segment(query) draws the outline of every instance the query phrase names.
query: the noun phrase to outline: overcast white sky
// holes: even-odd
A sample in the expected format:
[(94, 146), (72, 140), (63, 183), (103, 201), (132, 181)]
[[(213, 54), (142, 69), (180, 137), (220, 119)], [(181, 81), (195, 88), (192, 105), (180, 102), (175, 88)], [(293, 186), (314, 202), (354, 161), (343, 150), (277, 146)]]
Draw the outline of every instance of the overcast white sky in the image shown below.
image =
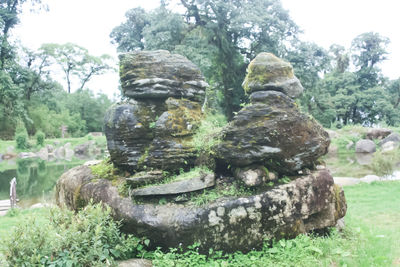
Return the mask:
[[(391, 39), (389, 59), (382, 66), (385, 75), (393, 79), (400, 78), (400, 35), (398, 29), (400, 22), (400, 1), (392, 0), (281, 0), (284, 8), (288, 10), (292, 18), (304, 31), (303, 40), (312, 41), (326, 48), (335, 42), (349, 48), (352, 39), (363, 32), (374, 31)], [(32, 13), (24, 12), (22, 16), (20, 25), (13, 31), (13, 35), (21, 40), (22, 44), (35, 50), (43, 43), (63, 43), (70, 42), (75, 43), (88, 49), (90, 53), (95, 55), (108, 54), (116, 57), (116, 49), (110, 42), (109, 34), (113, 28), (121, 23), (124, 19), (124, 14), (128, 9), (141, 6), (149, 10), (158, 6), (160, 0), (44, 0), (49, 6), (49, 12)], [(111, 96), (118, 91), (118, 73), (93, 78), (92, 82), (88, 85), (92, 90), (104, 92)]]

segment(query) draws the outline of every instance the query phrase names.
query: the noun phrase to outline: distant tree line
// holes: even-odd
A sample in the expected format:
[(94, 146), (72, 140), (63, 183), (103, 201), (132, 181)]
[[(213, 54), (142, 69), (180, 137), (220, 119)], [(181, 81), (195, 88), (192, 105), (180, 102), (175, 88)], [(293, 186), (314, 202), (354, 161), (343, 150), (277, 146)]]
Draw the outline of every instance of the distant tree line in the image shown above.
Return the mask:
[(143, 50), (164, 49), (186, 56), (199, 66), (211, 86), (208, 92), (208, 105), (214, 109), (220, 108), (228, 118), (232, 118), (234, 114), (247, 99), (241, 86), (246, 73), (246, 65), (260, 52), (270, 52), (291, 62), (305, 89), (300, 101), (301, 108), (312, 115), (326, 127), (350, 124), (362, 124), (369, 125), (381, 122), (391, 125), (400, 125), (400, 114), (398, 107), (400, 100), (400, 80), (391, 81), (382, 74), (379, 64), (387, 58), (388, 39), (374, 32), (365, 33), (355, 37), (349, 49), (333, 44), (328, 51), (311, 42), (304, 42), (299, 39), (300, 30), (278, 0), (179, 0), (183, 13), (173, 12), (169, 7), (169, 1), (163, 0), (158, 8), (148, 12), (141, 8), (135, 8), (126, 12), (126, 21), (113, 29), (110, 36), (120, 52)]
[[(44, 44), (36, 51), (32, 51), (16, 43), (9, 42), (12, 29), (18, 24), (22, 6), (26, 2), (37, 8), (45, 8), (39, 0), (10, 0), (0, 2), (0, 138), (7, 139), (13, 138), (16, 127), (22, 124), (31, 136), (40, 131), (44, 132), (47, 137), (59, 137), (61, 133), (60, 126), (64, 125), (68, 126), (68, 133), (72, 136), (80, 136), (92, 131), (101, 131), (105, 110), (112, 104), (110, 99), (104, 94), (96, 95), (86, 87), (87, 83), (93, 76), (101, 74), (113, 68), (110, 56), (106, 55), (98, 57), (90, 55), (87, 49), (71, 43), (63, 44)], [(53, 71), (58, 68), (63, 74), (67, 85), (65, 91), (62, 85), (55, 81)]]

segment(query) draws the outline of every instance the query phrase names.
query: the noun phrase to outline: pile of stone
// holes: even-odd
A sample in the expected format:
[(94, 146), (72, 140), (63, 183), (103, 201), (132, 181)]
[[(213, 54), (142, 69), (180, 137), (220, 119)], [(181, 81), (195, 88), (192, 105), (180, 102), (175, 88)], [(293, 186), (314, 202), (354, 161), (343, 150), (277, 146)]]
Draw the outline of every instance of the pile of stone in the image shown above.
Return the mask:
[[(261, 53), (251, 62), (248, 68), (248, 74), (243, 84), (246, 92), (250, 94), (250, 105), (239, 111), (232, 121), (224, 130), (222, 136), (222, 141), (217, 149), (220, 160), (231, 166), (242, 169), (236, 171), (237, 177), (243, 180), (246, 184), (255, 186), (270, 178), (260, 179), (264, 172), (256, 171), (266, 167), (268, 171), (280, 175), (294, 175), (305, 168), (314, 169), (318, 158), (326, 153), (330, 142), (328, 133), (313, 119), (299, 111), (294, 99), (302, 93), (303, 89), (299, 81), (294, 75), (291, 65), (269, 53)], [(258, 178), (254, 178), (254, 171), (258, 172)], [(273, 174), (272, 178), (278, 176)]]
[(161, 50), (157, 51), (144, 51), (136, 53), (129, 53), (120, 55), (120, 69), (121, 85), (124, 96), (129, 99), (125, 102), (114, 105), (105, 116), (105, 131), (109, 153), (115, 165), (129, 171), (140, 171), (153, 168), (171, 171), (176, 171), (183, 167), (187, 168), (194, 165), (196, 154), (194, 149), (191, 145), (190, 141), (202, 118), (201, 106), (205, 97), (205, 89), (207, 85), (199, 69), (191, 62), (183, 56), (171, 54), (167, 51)]
[[(294, 101), (303, 89), (290, 64), (268, 53), (262, 53), (250, 63), (244, 87), (250, 95), (251, 104), (240, 110), (234, 118), (223, 130), (216, 145), (208, 156), (218, 164), (216, 170), (225, 170), (219, 173), (200, 172), (198, 176), (182, 180), (165, 181), (164, 171), (173, 172), (195, 166), (198, 155), (191, 142), (202, 119), (201, 107), (207, 85), (196, 66), (184, 57), (164, 51), (144, 51), (121, 55), (120, 72), (122, 89), (128, 100), (113, 106), (108, 112), (105, 119), (105, 131), (111, 159), (115, 166), (133, 174), (128, 178), (120, 176), (117, 183), (94, 176), (90, 167), (83, 165), (70, 170), (61, 177), (57, 184), (57, 203), (75, 209), (90, 201), (105, 203), (111, 207), (115, 218), (123, 223), (123, 231), (140, 236), (145, 236), (151, 240), (151, 247), (187, 247), (198, 241), (202, 251), (208, 252), (210, 248), (227, 251), (248, 251), (262, 246), (265, 239), (290, 238), (302, 233), (334, 226), (346, 214), (346, 204), (343, 192), (334, 182), (329, 172), (322, 167), (316, 168), (320, 156), (326, 154), (330, 141), (328, 135), (318, 123), (299, 111)], [(221, 188), (234, 188), (234, 184), (247, 186), (249, 194), (238, 193), (229, 197), (221, 195), (217, 199), (198, 205), (190, 201), (193, 196), (203, 196), (212, 188), (214, 195)], [(130, 188), (128, 195), (122, 195), (116, 185), (121, 181)], [(225, 177), (229, 171), (231, 176)]]

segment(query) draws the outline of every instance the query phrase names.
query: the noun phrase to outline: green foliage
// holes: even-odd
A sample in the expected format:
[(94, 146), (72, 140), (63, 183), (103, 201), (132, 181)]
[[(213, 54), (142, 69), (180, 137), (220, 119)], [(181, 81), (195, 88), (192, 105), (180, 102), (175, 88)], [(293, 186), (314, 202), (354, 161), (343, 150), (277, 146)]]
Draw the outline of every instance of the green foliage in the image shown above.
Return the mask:
[(202, 121), (193, 138), (192, 144), (199, 154), (209, 155), (214, 153), (213, 148), (215, 146), (219, 143), (220, 139), (220, 133), (223, 128), (227, 123), (226, 118), (223, 114), (214, 114), (208, 113)]
[(119, 177), (119, 170), (116, 168), (114, 166), (110, 159), (105, 159), (100, 163), (96, 165), (90, 166), (92, 173), (96, 178), (100, 179), (104, 179), (113, 180)]
[(119, 229), (120, 223), (114, 221), (110, 215), (111, 211), (108, 207), (104, 208), (102, 204), (89, 205), (75, 215), (72, 211), (53, 208), (47, 221), (39, 223), (33, 218), (21, 223), (16, 226), (5, 241), (5, 256), (7, 263), (13, 266), (110, 266), (115, 264), (114, 259), (125, 259), (133, 257), (142, 256), (144, 252), (144, 246), (150, 241), (136, 238), (130, 235), (121, 234)]
[(211, 202), (221, 198), (224, 197), (237, 196), (235, 197), (242, 196), (248, 196), (254, 194), (253, 190), (243, 185), (236, 182), (231, 183), (230, 185), (226, 184), (221, 188), (217, 187), (212, 189), (204, 189), (201, 194), (193, 194), (190, 198), (190, 202), (197, 206), (200, 206), (205, 205)]
[(294, 40), (299, 28), (290, 18), (287, 11), (283, 9), (279, 1), (263, 0), (239, 1), (230, 0), (226, 1), (219, 0), (205, 1), (191, 1), (181, 0), (184, 14), (177, 14), (167, 9), (165, 3), (153, 11), (146, 13), (143, 9), (137, 8), (131, 10), (126, 13), (126, 21), (120, 25), (114, 28), (110, 36), (122, 52), (147, 49), (166, 49), (186, 56), (200, 67), (210, 84), (215, 85), (221, 93), (223, 99), (222, 104), (227, 118), (231, 119), (234, 111), (240, 109), (240, 103), (244, 101), (245, 97), (241, 84), (244, 78), (246, 69), (246, 62), (254, 58), (257, 53), (264, 51), (269, 51), (279, 55), (284, 53), (286, 44)]
[(393, 172), (395, 168), (395, 164), (400, 160), (400, 154), (396, 151), (391, 151), (387, 152), (375, 152), (372, 159), (370, 166), (371, 169), (376, 175), (381, 176), (391, 175)]
[(38, 130), (40, 131), (37, 131), (35, 137), (36, 141), (36, 145), (39, 146), (43, 146), (44, 144), (45, 139), (45, 135), (42, 131)]
[[(309, 235), (301, 235), (292, 240), (282, 240), (271, 242), (266, 241), (259, 251), (254, 250), (245, 254), (240, 252), (236, 252), (231, 254), (225, 254), (220, 251), (215, 251), (210, 249), (208, 256), (198, 253), (198, 244), (191, 245), (188, 250), (184, 252), (178, 249), (170, 249), (170, 252), (165, 253), (158, 250), (154, 252), (154, 257), (153, 264), (157, 266), (238, 266), (320, 266), (324, 266), (334, 259), (341, 257), (345, 258), (351, 256), (350, 248), (348, 246), (343, 246), (346, 242), (345, 238), (335, 231), (332, 231), (329, 238), (320, 237)], [(349, 233), (348, 237), (352, 238), (354, 235)]]
[(24, 124), (22, 123), (24, 122), (19, 122), (16, 128), (15, 133), (15, 137), (16, 145), (17, 149), (26, 149), (29, 147), (28, 138), (28, 134)]
[(74, 77), (79, 83), (77, 90), (83, 90), (87, 82), (95, 75), (102, 74), (111, 69), (111, 56), (107, 55), (104, 55), (97, 57), (90, 55), (87, 49), (72, 43), (58, 44), (51, 43), (49, 44), (43, 44), (40, 49), (43, 54), (53, 59), (61, 68), (64, 73), (67, 84), (67, 89), (68, 93), (71, 93), (71, 88)]

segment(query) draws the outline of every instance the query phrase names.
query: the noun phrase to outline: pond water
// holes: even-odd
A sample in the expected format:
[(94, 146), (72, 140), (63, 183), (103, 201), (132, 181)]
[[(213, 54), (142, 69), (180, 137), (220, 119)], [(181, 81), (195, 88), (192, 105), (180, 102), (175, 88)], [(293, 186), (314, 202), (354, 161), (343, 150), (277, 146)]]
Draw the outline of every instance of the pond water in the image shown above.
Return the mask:
[(75, 158), (70, 161), (47, 161), (36, 158), (29, 158), (25, 159), (14, 159), (0, 162), (0, 200), (9, 199), (10, 182), (13, 177), (17, 177), (17, 198), (20, 200), (18, 205), (25, 208), (37, 203), (44, 202), (48, 203), (54, 201), (54, 191), (57, 180), (64, 172), (76, 166), (83, 164), (88, 159), (84, 160)]

